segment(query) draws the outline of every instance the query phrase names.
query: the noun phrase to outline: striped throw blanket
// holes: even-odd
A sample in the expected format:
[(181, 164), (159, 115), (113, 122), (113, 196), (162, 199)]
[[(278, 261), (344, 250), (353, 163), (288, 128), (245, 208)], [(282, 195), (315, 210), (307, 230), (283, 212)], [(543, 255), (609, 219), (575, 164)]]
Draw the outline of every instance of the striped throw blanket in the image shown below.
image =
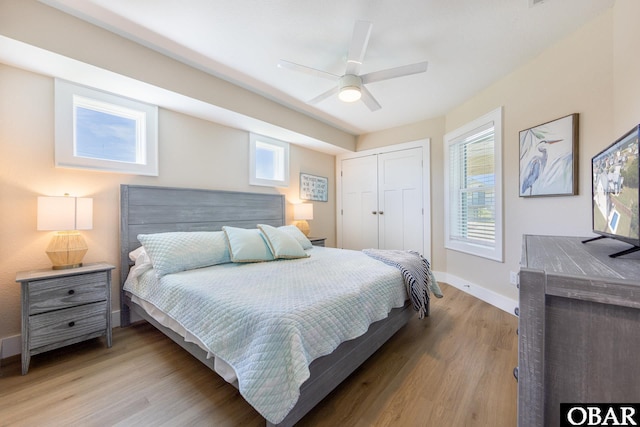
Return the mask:
[(402, 274), (406, 288), (408, 294), (412, 303), (413, 308), (417, 311), (420, 319), (429, 315), (429, 289), (437, 298), (442, 298), (443, 295), (436, 281), (431, 272), (429, 262), (417, 252), (413, 251), (395, 250), (367, 249), (362, 251), (369, 256), (388, 265), (398, 268)]

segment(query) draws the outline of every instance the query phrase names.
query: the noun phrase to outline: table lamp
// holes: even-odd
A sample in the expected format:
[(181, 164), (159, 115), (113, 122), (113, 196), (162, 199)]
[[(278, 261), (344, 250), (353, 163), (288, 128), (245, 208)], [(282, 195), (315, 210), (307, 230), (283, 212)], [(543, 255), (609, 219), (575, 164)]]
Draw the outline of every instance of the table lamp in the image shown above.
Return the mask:
[(56, 231), (46, 250), (48, 256), (52, 263), (52, 269), (63, 269), (74, 268), (82, 266), (82, 260), (88, 249), (86, 242), (78, 230), (92, 230), (93, 199), (89, 198), (77, 198), (66, 195), (61, 197), (51, 196), (53, 197), (43, 196), (38, 197), (37, 214), (37, 230), (48, 231)]
[(295, 221), (294, 224), (308, 237), (310, 229), (307, 220), (313, 220), (313, 204), (307, 203), (302, 203), (293, 205), (294, 213), (293, 217)]

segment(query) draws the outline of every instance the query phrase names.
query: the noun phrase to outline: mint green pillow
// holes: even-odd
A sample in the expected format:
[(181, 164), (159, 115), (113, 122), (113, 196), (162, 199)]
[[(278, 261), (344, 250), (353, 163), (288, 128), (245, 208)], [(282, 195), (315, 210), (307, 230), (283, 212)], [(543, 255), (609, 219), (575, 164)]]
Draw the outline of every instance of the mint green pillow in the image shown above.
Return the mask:
[(260, 230), (258, 229), (246, 229), (227, 226), (221, 227), (226, 235), (231, 261), (237, 263), (242, 263), (268, 261), (274, 260), (272, 253)]
[(258, 224), (258, 227), (264, 236), (273, 256), (277, 259), (287, 259), (304, 258), (309, 256), (295, 238), (283, 231), (270, 225)]
[(223, 231), (211, 232), (171, 232), (151, 234), (140, 234), (136, 237), (144, 247), (150, 259), (157, 276), (161, 277), (167, 274), (230, 262), (230, 256)]
[(277, 229), (286, 233), (292, 237), (296, 239), (297, 242), (301, 245), (303, 249), (311, 249), (313, 246), (310, 240), (294, 225), (287, 225), (285, 226), (281, 226)]

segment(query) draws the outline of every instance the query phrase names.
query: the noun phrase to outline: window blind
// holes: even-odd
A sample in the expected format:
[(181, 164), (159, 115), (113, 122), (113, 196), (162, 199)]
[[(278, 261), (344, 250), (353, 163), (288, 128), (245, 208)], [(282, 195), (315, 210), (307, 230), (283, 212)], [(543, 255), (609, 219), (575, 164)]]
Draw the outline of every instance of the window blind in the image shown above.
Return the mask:
[(450, 225), (449, 230), (449, 239), (483, 246), (494, 247), (496, 243), (495, 186), (495, 127), (494, 122), (490, 122), (460, 137), (449, 146), (449, 157), (450, 165), (449, 174)]

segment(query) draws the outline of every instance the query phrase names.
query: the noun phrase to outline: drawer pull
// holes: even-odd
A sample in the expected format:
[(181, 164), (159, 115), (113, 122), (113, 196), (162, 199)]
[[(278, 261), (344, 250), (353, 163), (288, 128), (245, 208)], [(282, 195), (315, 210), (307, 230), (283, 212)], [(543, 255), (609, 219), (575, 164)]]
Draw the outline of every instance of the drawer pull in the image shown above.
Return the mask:
[(75, 322), (73, 321), (72, 321), (68, 323), (68, 326), (71, 327), (75, 326)]
[(68, 294), (71, 295), (75, 294), (75, 291), (72, 289), (68, 291)]
[(513, 370), (513, 375), (516, 381), (517, 383), (518, 381), (518, 377), (519, 371), (518, 367), (515, 367)]

